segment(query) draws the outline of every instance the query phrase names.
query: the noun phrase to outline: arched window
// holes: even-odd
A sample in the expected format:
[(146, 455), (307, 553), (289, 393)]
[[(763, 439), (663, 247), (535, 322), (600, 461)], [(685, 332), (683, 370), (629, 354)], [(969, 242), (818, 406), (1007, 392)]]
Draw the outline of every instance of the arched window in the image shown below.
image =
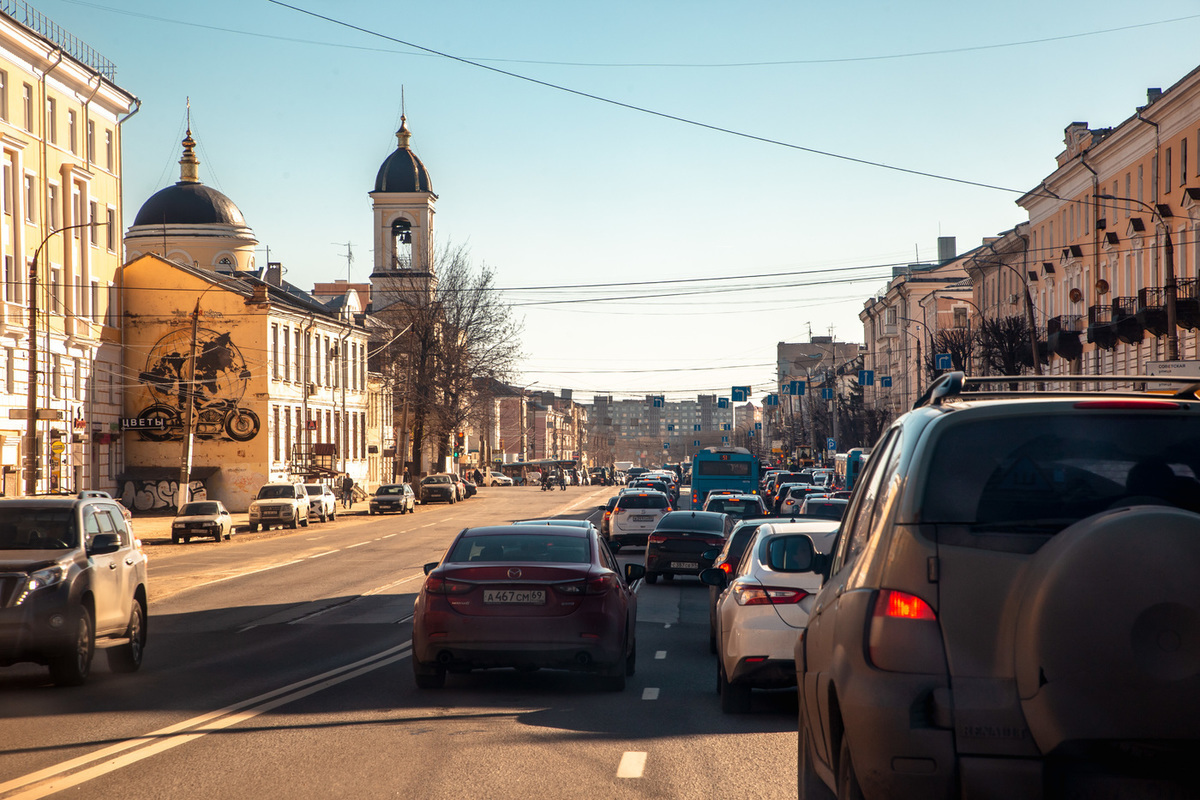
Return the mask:
[(234, 262), (228, 257), (222, 257), (218, 262), (218, 266), (232, 267)]
[(392, 224), (391, 229), (392, 239), (393, 267), (397, 269), (412, 269), (412, 232), (410, 223), (403, 219), (397, 219)]

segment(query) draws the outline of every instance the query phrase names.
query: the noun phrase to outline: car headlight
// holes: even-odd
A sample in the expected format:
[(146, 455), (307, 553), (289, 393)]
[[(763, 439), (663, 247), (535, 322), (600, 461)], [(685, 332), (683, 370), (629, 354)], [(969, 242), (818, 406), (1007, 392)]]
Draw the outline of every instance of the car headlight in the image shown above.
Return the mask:
[(185, 523), (180, 522), (176, 522), (171, 526), (175, 529), (182, 529), (186, 527)]
[(62, 583), (66, 578), (68, 570), (65, 565), (57, 564), (29, 574), (23, 591), (13, 605), (19, 605), (33, 592)]

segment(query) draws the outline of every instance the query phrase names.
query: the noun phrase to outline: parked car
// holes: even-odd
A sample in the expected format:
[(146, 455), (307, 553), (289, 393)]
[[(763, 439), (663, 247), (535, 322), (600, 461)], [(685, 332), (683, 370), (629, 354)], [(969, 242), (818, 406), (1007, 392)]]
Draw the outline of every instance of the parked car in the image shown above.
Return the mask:
[(1052, 393), (1027, 376), (977, 378), (954, 372), (943, 375), (884, 432), (855, 487), (832, 558), (813, 562), (826, 579), (795, 650), (799, 694), (798, 778), (800, 797), (852, 796), (906, 798), (991, 796), (1196, 797), (1194, 762), (1200, 728), (1200, 622), (1196, 577), (1200, 554), (1200, 404), (1191, 387), (1172, 396), (1132, 391), (1108, 377), (1054, 374)]
[(497, 471), (492, 471), (488, 473), (485, 482), (490, 486), (513, 486), (514, 482), (512, 478)]
[(697, 575), (711, 564), (711, 560), (704, 558), (706, 552), (723, 547), (727, 536), (732, 529), (734, 520), (723, 513), (687, 510), (670, 512), (661, 518), (648, 538), (645, 554), (646, 583), (655, 584), (660, 574), (668, 581), (679, 575)]
[(309, 497), (310, 505), (309, 518), (317, 517), (323, 523), (329, 520), (336, 520), (337, 514), (337, 499), (332, 490), (329, 486), (317, 483), (302, 484)]
[(796, 523), (776, 522), (763, 525), (757, 529), (736, 569), (728, 573), (718, 567), (701, 572), (701, 580), (719, 591), (716, 607), (717, 684), (723, 713), (743, 713), (749, 710), (752, 688), (782, 688), (795, 685), (794, 640), (807, 623), (813, 596), (820, 588), (822, 578), (811, 571), (813, 558), (800, 558), (800, 553), (829, 552), (835, 540), (838, 526), (837, 521), (809, 521)]
[(459, 494), (454, 477), (449, 474), (431, 474), (422, 479), (420, 485), (420, 500), (422, 504), (433, 502), (446, 502), (452, 504), (459, 500)]
[(661, 492), (634, 488), (620, 494), (614, 507), (610, 521), (610, 540), (624, 544), (645, 544), (660, 518), (672, 510), (668, 496)]
[(269, 483), (261, 486), (255, 498), (250, 504), (248, 529), (253, 533), (261, 527), (265, 530), (275, 526), (287, 526), (293, 529), (308, 526), (310, 505), (308, 495), (303, 485), (299, 483)]
[(414, 512), (416, 503), (415, 494), (410, 486), (404, 482), (396, 484), (384, 484), (379, 486), (369, 500), (369, 515), (397, 512), (402, 514)]
[(48, 666), (52, 680), (59, 686), (82, 685), (89, 677), (97, 639), (109, 645), (105, 653), (112, 672), (132, 672), (140, 669), (148, 639), (147, 614), (148, 599), (146, 561), (140, 541), (133, 537), (116, 502), (105, 497), (0, 498), (0, 624), (0, 667), (28, 661)]
[(193, 537), (212, 537), (216, 541), (229, 540), (233, 534), (233, 518), (220, 500), (187, 502), (179, 510), (172, 523), (171, 538), (173, 543), (189, 543)]
[(710, 493), (703, 506), (703, 510), (724, 513), (737, 518), (757, 518), (766, 516), (767, 512), (765, 504), (760, 496), (755, 494), (724, 494)]
[(413, 618), (412, 664), (418, 688), (441, 688), (447, 672), (500, 667), (564, 669), (597, 673), (607, 689), (622, 691), (636, 664), (636, 596), (629, 587), (641, 574), (641, 565), (630, 564), (622, 571), (608, 546), (590, 528), (552, 524), (519, 525), (466, 529), (458, 534), (441, 561), (424, 565), (427, 578), (416, 599)]

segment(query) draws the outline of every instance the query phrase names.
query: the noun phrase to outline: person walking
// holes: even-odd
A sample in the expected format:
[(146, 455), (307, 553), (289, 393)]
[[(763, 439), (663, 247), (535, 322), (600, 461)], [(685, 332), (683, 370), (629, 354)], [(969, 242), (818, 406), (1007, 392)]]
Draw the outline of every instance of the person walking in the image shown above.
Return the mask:
[(343, 507), (347, 509), (352, 508), (353, 502), (353, 496), (354, 482), (349, 474), (345, 474), (342, 480), (341, 487), (342, 491)]

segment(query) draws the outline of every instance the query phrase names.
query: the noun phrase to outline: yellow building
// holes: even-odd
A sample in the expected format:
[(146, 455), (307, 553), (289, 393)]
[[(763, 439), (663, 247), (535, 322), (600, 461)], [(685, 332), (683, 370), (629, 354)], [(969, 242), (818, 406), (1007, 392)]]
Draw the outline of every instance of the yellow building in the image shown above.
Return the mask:
[[(114, 276), (121, 262), (121, 126), (138, 108), (139, 100), (115, 84), (115, 66), (32, 8), (25, 7), (22, 23), (0, 12), (0, 374), (0, 494), (75, 492), (82, 489), (113, 490), (122, 459), (120, 436), (114, 435), (121, 409), (120, 301)], [(31, 293), (30, 272), (36, 264), (36, 279)], [(30, 329), (30, 301), (36, 312)], [(27, 444), (32, 433), (32, 455)]]
[[(130, 388), (125, 393), (126, 468), (119, 479), (119, 497), (136, 511), (170, 510), (185, 496), (217, 498), (233, 511), (244, 511), (263, 482), (298, 480), (331, 482), (345, 473), (365, 487), (369, 475), (367, 341), (364, 311), (354, 290), (325, 303), (283, 280), (281, 264), (253, 269), (252, 233), (231, 199), (200, 184), (190, 131), (184, 141), (180, 181), (147, 199), (130, 230), (126, 246), (147, 249), (120, 269), (125, 298), (124, 340)], [(146, 237), (143, 220), (152, 215), (160, 235)], [(186, 494), (179, 491), (183, 476), (188, 475)]]

